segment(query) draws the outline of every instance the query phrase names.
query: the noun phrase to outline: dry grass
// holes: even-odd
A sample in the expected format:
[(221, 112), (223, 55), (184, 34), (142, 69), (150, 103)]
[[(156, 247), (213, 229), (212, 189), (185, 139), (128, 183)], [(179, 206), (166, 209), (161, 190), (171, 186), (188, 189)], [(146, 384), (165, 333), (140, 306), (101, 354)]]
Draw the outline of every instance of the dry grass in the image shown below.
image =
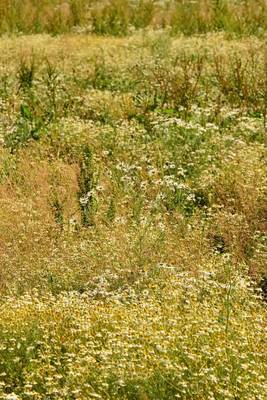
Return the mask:
[(185, 2), (178, 0), (156, 2), (149, 0), (132, 1), (126, 0), (110, 0), (106, 1), (84, 0), (38, 0), (26, 0), (22, 3), (12, 0), (0, 0), (0, 32), (33, 33), (47, 32), (55, 34), (77, 30), (90, 31), (98, 34), (122, 36), (126, 35), (134, 30), (147, 27), (160, 28), (170, 27), (173, 33), (182, 33), (189, 35), (196, 33), (206, 33), (212, 31), (226, 31), (230, 33), (245, 35), (256, 34), (262, 35), (266, 27), (266, 0), (253, 0), (241, 1), (219, 0), (215, 2), (211, 0), (201, 0), (194, 2)]
[[(37, 35), (0, 39), (0, 238), (0, 398), (5, 399), (181, 399), (185, 400), (266, 399), (266, 306), (257, 286), (266, 278), (266, 131), (264, 44), (262, 39), (253, 37), (230, 40), (223, 34), (174, 38), (166, 31), (148, 31), (145, 36), (140, 32), (128, 38), (107, 38), (84, 35), (49, 36)], [(236, 75), (236, 67), (241, 64), (243, 75)]]

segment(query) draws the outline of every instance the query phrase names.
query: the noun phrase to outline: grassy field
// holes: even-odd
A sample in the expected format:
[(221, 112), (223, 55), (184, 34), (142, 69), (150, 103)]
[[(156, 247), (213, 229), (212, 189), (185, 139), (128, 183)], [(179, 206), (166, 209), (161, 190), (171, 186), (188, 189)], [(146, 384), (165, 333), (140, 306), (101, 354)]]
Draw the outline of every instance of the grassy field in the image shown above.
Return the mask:
[(18, 1), (0, 0), (0, 129), (0, 400), (84, 400), (91, 399), (172, 400), (267, 400), (267, 394), (267, 233), (267, 182), (266, 147), (267, 75), (265, 1), (229, 1), (169, 2), (129, 1), (91, 2), (25, 1), (18, 13)]
[(48, 32), (54, 34), (71, 31), (82, 31), (100, 34), (109, 34), (117, 36), (124, 36), (137, 29), (149, 27), (158, 28), (164, 28), (169, 27), (173, 33), (182, 33), (189, 35), (196, 33), (206, 33), (212, 31), (225, 31), (230, 34), (247, 35), (254, 34), (263, 35), (267, 28), (267, 0), (148, 0), (26, 0), (22, 2), (17, 0), (0, 0), (0, 33), (35, 33)]

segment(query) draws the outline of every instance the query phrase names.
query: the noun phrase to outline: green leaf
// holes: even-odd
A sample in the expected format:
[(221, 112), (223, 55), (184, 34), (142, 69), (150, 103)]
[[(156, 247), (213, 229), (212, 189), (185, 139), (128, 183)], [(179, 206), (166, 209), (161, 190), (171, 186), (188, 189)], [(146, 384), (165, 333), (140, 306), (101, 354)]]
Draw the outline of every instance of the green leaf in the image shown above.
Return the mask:
[(21, 114), (23, 118), (30, 120), (32, 119), (32, 114), (28, 106), (29, 105), (23, 104), (21, 104), (20, 109)]

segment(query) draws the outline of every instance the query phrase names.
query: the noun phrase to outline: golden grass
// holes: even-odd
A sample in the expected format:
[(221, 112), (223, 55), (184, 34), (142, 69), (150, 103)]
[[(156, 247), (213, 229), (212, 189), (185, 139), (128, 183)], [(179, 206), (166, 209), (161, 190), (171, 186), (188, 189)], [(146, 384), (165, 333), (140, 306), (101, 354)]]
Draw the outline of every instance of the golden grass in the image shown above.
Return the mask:
[[(125, 38), (107, 38), (88, 35), (69, 35), (61, 36), (35, 35), (0, 39), (0, 74), (2, 78), (0, 91), (0, 399), (132, 399), (265, 400), (266, 396), (266, 306), (259, 292), (258, 284), (266, 275), (266, 180), (264, 106), (259, 88), (264, 82), (264, 44), (262, 39), (253, 37), (230, 40), (222, 33), (200, 37), (171, 37), (167, 31), (150, 31)], [(190, 83), (195, 82), (196, 65), (201, 67), (201, 78), (192, 92), (184, 77), (189, 74)], [(86, 212), (93, 216), (91, 226), (81, 225)], [(238, 80), (234, 72), (241, 61), (243, 76)], [(258, 64), (251, 79), (254, 58)], [(224, 75), (218, 76), (217, 61)], [(225, 89), (224, 79), (231, 85)]]

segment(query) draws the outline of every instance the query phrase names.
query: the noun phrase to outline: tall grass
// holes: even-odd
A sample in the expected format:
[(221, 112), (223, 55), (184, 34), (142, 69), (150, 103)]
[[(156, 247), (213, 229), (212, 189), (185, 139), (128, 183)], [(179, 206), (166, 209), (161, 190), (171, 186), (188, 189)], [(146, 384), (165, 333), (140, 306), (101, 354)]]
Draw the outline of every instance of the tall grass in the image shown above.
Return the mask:
[(139, 0), (135, 1), (123, 0), (96, 1), (92, 0), (39, 0), (26, 0), (22, 2), (14, 0), (0, 0), (0, 32), (29, 33), (47, 32), (54, 33), (67, 32), (77, 27), (100, 34), (121, 36), (130, 33), (134, 29), (144, 28), (150, 26), (156, 28), (170, 26), (173, 34), (182, 33), (188, 35), (222, 30), (227, 32), (244, 35), (255, 34), (263, 34), (266, 29), (267, 11), (266, 0), (250, 0), (244, 1), (216, 0), (182, 1), (176, 0), (157, 2), (150, 0)]
[[(266, 400), (267, 351), (266, 340), (267, 171), (266, 158), (266, 67), (264, 39), (258, 37), (234, 38), (218, 33), (195, 37), (173, 37), (170, 31), (148, 29), (123, 38), (71, 34), (54, 37), (40, 35), (0, 37), (0, 400), (85, 400), (89, 399), (118, 400)], [(91, 15), (108, 25), (108, 31), (101, 27), (101, 34), (125, 35), (130, 31), (132, 3), (113, 2), (104, 4), (92, 3)], [(119, 6), (125, 24), (109, 16), (110, 6), (115, 17)], [(147, 22), (156, 5), (147, 2)], [(192, 7), (183, 1), (178, 7)], [(140, 3), (139, 19), (145, 3)]]
[(42, 0), (38, 1), (34, 0), (27, 0), (22, 2), (14, 0), (0, 0), (0, 29), (2, 33), (7, 32), (22, 33), (40, 33), (42, 32), (57, 33), (69, 31), (73, 26), (82, 25), (85, 20), (84, 17), (88, 2), (84, 0), (72, 0), (68, 1), (52, 0)]

